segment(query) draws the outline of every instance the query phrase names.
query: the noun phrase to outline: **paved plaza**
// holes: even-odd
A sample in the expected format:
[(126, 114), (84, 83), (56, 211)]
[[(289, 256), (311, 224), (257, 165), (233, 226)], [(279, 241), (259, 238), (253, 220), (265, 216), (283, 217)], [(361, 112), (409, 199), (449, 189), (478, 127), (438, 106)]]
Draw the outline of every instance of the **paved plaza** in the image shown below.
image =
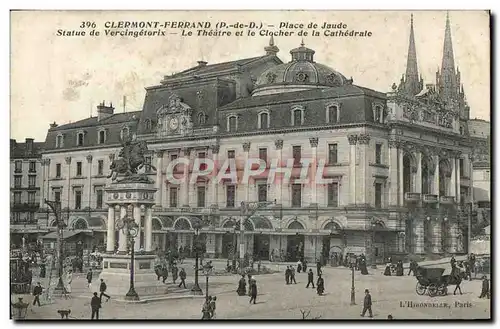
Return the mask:
[[(344, 268), (331, 268), (325, 267), (324, 272), (326, 295), (318, 296), (315, 289), (306, 289), (307, 275), (303, 273), (296, 274), (297, 284), (285, 285), (284, 273), (257, 275), (258, 295), (257, 304), (249, 304), (249, 297), (237, 296), (236, 291), (239, 276), (233, 275), (210, 277), (209, 294), (217, 296), (216, 319), (302, 319), (301, 310), (310, 312), (310, 318), (319, 317), (323, 319), (359, 319), (363, 302), (364, 290), (369, 289), (372, 295), (374, 319), (386, 319), (388, 314), (392, 314), (395, 319), (486, 319), (490, 317), (490, 300), (478, 298), (481, 287), (481, 280), (465, 281), (462, 285), (463, 295), (453, 295), (453, 286), (448, 287), (451, 294), (441, 297), (418, 296), (415, 291), (416, 278), (412, 276), (396, 277), (387, 277), (382, 275), (383, 268), (370, 269), (370, 275), (364, 276), (355, 271), (356, 305), (350, 307), (351, 272)], [(103, 297), (103, 305), (100, 314), (100, 319), (200, 319), (203, 298), (182, 297), (144, 303), (132, 304), (117, 301), (116, 295), (107, 303)], [(70, 319), (90, 319), (90, 294), (98, 289), (98, 279), (95, 277), (92, 289), (87, 288), (84, 274), (74, 278), (72, 286), (72, 295), (69, 299), (54, 298), (53, 302), (40, 307), (30, 306), (27, 319), (59, 319), (58, 309), (71, 309)], [(420, 303), (437, 303), (430, 307), (407, 307), (407, 302)], [(188, 274), (188, 289), (193, 283), (192, 269)], [(205, 292), (205, 276), (200, 276), (200, 286)], [(171, 296), (185, 296), (186, 292), (176, 291)], [(26, 300), (32, 300), (32, 296), (27, 296)]]

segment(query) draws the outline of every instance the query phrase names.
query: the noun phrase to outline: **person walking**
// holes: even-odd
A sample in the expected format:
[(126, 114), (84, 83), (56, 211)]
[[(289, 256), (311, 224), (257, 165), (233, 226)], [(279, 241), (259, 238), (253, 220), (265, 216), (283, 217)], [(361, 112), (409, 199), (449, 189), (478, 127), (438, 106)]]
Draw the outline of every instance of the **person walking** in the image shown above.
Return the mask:
[(210, 303), (212, 298), (213, 297), (209, 296), (208, 297), (203, 305), (202, 310), (202, 320), (209, 320), (211, 319), (210, 312)]
[(308, 282), (306, 286), (306, 288), (309, 288), (309, 285), (312, 284), (312, 288), (314, 289), (315, 288), (314, 281), (314, 277), (313, 270), (311, 269), (309, 269), (308, 276)]
[(317, 276), (321, 275), (321, 264), (320, 260), (317, 260), (316, 265), (317, 272)]
[(242, 296), (246, 295), (246, 282), (245, 277), (246, 276), (242, 275), (239, 281), (237, 291), (238, 296)]
[(71, 287), (73, 275), (71, 268), (67, 273), (66, 278), (67, 285), (66, 287), (66, 291), (67, 293), (71, 293), (72, 291)]
[(92, 287), (91, 286), (93, 275), (92, 270), (90, 267), (89, 270), (86, 276), (87, 281), (88, 285), (88, 288)]
[(106, 302), (108, 302), (110, 298), (110, 296), (105, 293), (107, 289), (107, 286), (103, 279), (101, 277), (100, 290), (100, 297), (99, 297), (102, 303), (102, 296), (105, 296), (107, 298)]
[(40, 282), (39, 281), (35, 287), (34, 286), (33, 294), (34, 296), (33, 305), (38, 304), (39, 308), (41, 306), (39, 298), (43, 291), (43, 289), (41, 286)]
[(254, 279), (251, 280), (250, 289), (250, 298), (251, 296), (249, 303), (251, 304), (253, 300), (253, 304), (256, 304), (257, 290), (256, 280)]
[(184, 268), (181, 268), (181, 270), (179, 274), (181, 281), (178, 286), (179, 287), (181, 287), (182, 284), (186, 290), (187, 288), (185, 282), (187, 276), (185, 271)]
[(297, 284), (295, 277), (295, 268), (292, 266), (291, 265), (290, 272), (290, 285), (293, 281), (294, 284)]
[(173, 283), (175, 284), (178, 277), (178, 269), (175, 263), (174, 263), (172, 267), (172, 273)]
[(481, 293), (479, 297), (480, 298), (486, 298), (490, 299), (490, 292), (489, 285), (489, 281), (486, 276), (483, 276), (482, 279), (482, 286)]
[(216, 304), (217, 297), (215, 296), (213, 296), (209, 304), (210, 319), (211, 318), (212, 320), (215, 316)]
[(162, 280), (163, 283), (165, 284), (166, 279), (167, 281), (168, 275), (168, 269), (166, 265), (163, 265), (162, 267), (161, 274), (163, 279)]
[(252, 295), (251, 287), (253, 280), (252, 276), (249, 273), (248, 275), (248, 281), (249, 285), (248, 296), (251, 297)]
[(307, 273), (307, 262), (304, 258), (303, 264), (303, 268), (302, 269), (304, 273)]
[(288, 265), (285, 271), (285, 279), (287, 286), (290, 282), (290, 272), (291, 274), (290, 269)]
[(324, 292), (324, 280), (321, 275), (318, 276), (317, 283), (317, 294), (321, 296)]
[(373, 317), (372, 310), (372, 301), (371, 296), (368, 289), (365, 289), (365, 294), (363, 306), (363, 310), (361, 314), (361, 315), (363, 318), (367, 310), (369, 313), (369, 317), (371, 318)]
[(101, 307), (101, 300), (98, 296), (97, 292), (94, 292), (91, 301), (91, 309), (92, 313), (91, 316), (91, 320), (95, 320), (93, 319), (99, 320), (99, 310)]

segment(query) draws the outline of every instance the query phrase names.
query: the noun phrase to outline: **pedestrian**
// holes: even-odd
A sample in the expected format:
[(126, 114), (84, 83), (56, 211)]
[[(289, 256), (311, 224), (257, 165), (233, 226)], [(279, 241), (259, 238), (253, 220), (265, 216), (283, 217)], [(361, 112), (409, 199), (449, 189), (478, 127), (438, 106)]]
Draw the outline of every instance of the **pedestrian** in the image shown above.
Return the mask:
[(304, 273), (307, 273), (307, 262), (304, 258), (304, 261), (302, 262), (303, 264), (302, 269)]
[(287, 286), (290, 282), (290, 269), (288, 265), (285, 271), (285, 279)]
[(210, 320), (211, 316), (210, 315), (210, 303), (212, 298), (213, 297), (209, 296), (208, 297), (203, 305), (202, 310), (202, 320)]
[(92, 310), (91, 319), (92, 321), (95, 317), (96, 320), (99, 320), (99, 310), (101, 307), (101, 301), (99, 297), (98, 296), (97, 292), (94, 292), (91, 301), (91, 312)]
[(416, 262), (412, 260), (411, 259), (409, 266), (409, 270), (408, 275), (409, 277), (412, 272), (413, 272), (414, 275), (416, 275), (416, 265), (415, 267)]
[(110, 298), (110, 296), (105, 293), (107, 289), (107, 286), (103, 279), (101, 277), (100, 290), (100, 297), (99, 297), (102, 303), (102, 296), (105, 296), (107, 298), (106, 302), (108, 302)]
[(73, 274), (71, 269), (70, 269), (67, 274), (66, 277), (67, 284), (66, 291), (67, 293), (71, 293), (72, 291), (71, 287)]
[(156, 276), (157, 274), (157, 280), (159, 281), (162, 275), (161, 270), (162, 269), (161, 265), (156, 265), (154, 269), (155, 271)]
[(213, 296), (209, 304), (210, 319), (211, 318), (212, 320), (215, 316), (216, 304), (217, 297), (215, 296)]
[(313, 284), (312, 285), (313, 290), (315, 288), (314, 281), (314, 277), (313, 270), (311, 269), (309, 269), (308, 276), (308, 282), (306, 286), (307, 289), (309, 286), (309, 284)]
[(252, 279), (249, 290), (250, 292), (250, 298), (251, 296), (249, 303), (252, 303), (253, 300), (253, 304), (256, 304), (257, 290), (256, 280), (254, 279)]
[(175, 284), (178, 277), (178, 269), (175, 263), (174, 263), (172, 267), (172, 273), (173, 283)]
[(249, 273), (248, 275), (248, 281), (249, 285), (248, 296), (251, 296), (252, 294), (251, 288), (253, 280), (252, 276)]
[(187, 276), (185, 271), (184, 268), (181, 268), (181, 272), (180, 270), (179, 274), (181, 281), (179, 285), (177, 286), (180, 287), (181, 287), (182, 284), (186, 290), (187, 288), (185, 282), (185, 280)]
[(258, 265), (258, 273), (262, 272), (261, 271), (261, 261), (259, 258)]
[(365, 289), (365, 294), (363, 306), (363, 310), (361, 314), (361, 315), (363, 318), (367, 310), (369, 313), (369, 317), (371, 318), (373, 317), (372, 310), (372, 301), (371, 296), (368, 289)]
[(92, 270), (90, 267), (89, 270), (86, 276), (87, 281), (88, 285), (88, 288), (92, 287), (91, 286), (93, 275)]
[(295, 277), (295, 269), (292, 265), (290, 268), (290, 285), (293, 281), (294, 284), (297, 284)]
[(297, 262), (297, 273), (300, 273), (302, 270), (302, 263), (299, 259)]
[(490, 299), (490, 292), (489, 285), (489, 281), (486, 276), (483, 276), (482, 279), (482, 286), (481, 293), (479, 297), (479, 298), (483, 298), (485, 297), (489, 299)]
[(34, 286), (33, 294), (34, 296), (33, 305), (38, 304), (39, 308), (41, 306), (39, 298), (43, 291), (43, 289), (40, 282), (39, 281), (35, 287)]
[(318, 259), (316, 263), (317, 275), (317, 276), (321, 275), (321, 263), (319, 259)]
[(324, 280), (321, 275), (318, 276), (317, 283), (317, 294), (321, 296), (324, 292)]
[(162, 268), (162, 272), (161, 270), (163, 280), (162, 281), (164, 284), (168, 277), (168, 269), (166, 265), (163, 265)]

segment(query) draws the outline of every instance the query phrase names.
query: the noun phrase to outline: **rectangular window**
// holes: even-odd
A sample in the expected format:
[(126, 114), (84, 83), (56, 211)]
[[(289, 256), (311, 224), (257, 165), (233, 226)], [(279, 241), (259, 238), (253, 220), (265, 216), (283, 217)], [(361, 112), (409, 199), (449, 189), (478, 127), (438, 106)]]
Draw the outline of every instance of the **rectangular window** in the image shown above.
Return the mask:
[(16, 223), (20, 222), (21, 218), (20, 215), (22, 215), (18, 212), (15, 212), (17, 213), (14, 213), (14, 223)]
[(59, 163), (57, 164), (56, 165), (56, 178), (60, 178), (61, 176), (61, 164)]
[(177, 159), (178, 158), (178, 154), (170, 154), (170, 161), (173, 161)]
[(329, 109), (329, 117), (330, 123), (337, 123), (338, 121), (338, 107), (336, 106), (330, 106)]
[(198, 158), (201, 159), (202, 159), (206, 158), (206, 153), (204, 152), (199, 152), (198, 154)]
[(236, 132), (237, 128), (237, 118), (234, 116), (233, 116), (229, 118), (229, 124), (228, 131), (231, 132)]
[(302, 185), (300, 184), (292, 184), (292, 207), (301, 207), (301, 195)]
[(226, 207), (229, 208), (234, 208), (235, 206), (235, 185), (228, 185), (226, 188)]
[(261, 202), (266, 202), (267, 200), (267, 184), (261, 183), (263, 184), (258, 184), (258, 201)]
[(301, 156), (301, 146), (293, 146), (293, 149), (292, 154), (293, 152), (294, 165), (296, 165), (300, 164)]
[(294, 120), (293, 124), (294, 126), (298, 126), (302, 125), (302, 111), (300, 110), (294, 110), (293, 115), (293, 120)]
[(376, 144), (375, 155), (375, 162), (376, 164), (380, 164), (383, 162), (381, 161), (382, 155), (382, 144)]
[(144, 165), (145, 171), (146, 173), (150, 173), (151, 171), (151, 160), (152, 162), (151, 156), (147, 156), (143, 159), (145, 159), (145, 163)]
[(459, 159), (460, 173), (460, 177), (465, 177), (465, 170), (464, 159)]
[(21, 200), (22, 192), (14, 192), (14, 204), (20, 204), (21, 202)]
[(380, 183), (375, 183), (375, 207), (378, 208), (382, 208), (382, 184)]
[(105, 141), (105, 131), (99, 131), (99, 144), (103, 144)]
[(36, 172), (36, 162), (34, 161), (30, 161), (29, 164), (29, 172), (34, 173)]
[(14, 179), (14, 187), (16, 188), (20, 188), (22, 184), (22, 176), (15, 176)]
[(339, 191), (339, 185), (336, 181), (335, 183), (328, 184), (328, 206), (331, 207), (338, 207), (339, 201), (338, 203)]
[(83, 146), (84, 142), (84, 135), (83, 133), (79, 133), (77, 137), (77, 146)]
[(97, 169), (98, 173), (96, 173), (100, 176), (104, 175), (103, 174), (104, 162), (104, 160), (98, 160), (98, 171)]
[(82, 162), (77, 162), (76, 165), (76, 176), (82, 176)]
[(175, 208), (177, 207), (178, 193), (178, 188), (176, 187), (170, 187), (169, 194), (169, 201), (170, 207)]
[(98, 189), (97, 191), (96, 189), (96, 209), (102, 209), (103, 205), (103, 191), (102, 189)]
[(259, 159), (260, 159), (267, 163), (267, 148), (259, 148)]
[(198, 186), (197, 189), (197, 207), (205, 207), (205, 202), (206, 190), (205, 186)]
[(485, 180), (489, 181), (490, 179), (490, 172), (491, 171), (488, 170), (484, 171), (483, 178)]
[(233, 150), (228, 150), (227, 153), (227, 158), (230, 159), (234, 159), (235, 157), (235, 151)]
[(59, 191), (54, 191), (54, 198), (56, 202), (60, 203), (61, 201), (61, 192)]
[(82, 191), (80, 190), (75, 190), (75, 209), (81, 209), (82, 199)]
[(35, 220), (35, 213), (33, 212), (29, 212), (28, 218), (29, 220), (29, 222), (33, 223)]
[(328, 147), (328, 163), (330, 164), (334, 164), (338, 163), (338, 144), (334, 143), (336, 144), (329, 144)]
[(32, 175), (28, 176), (28, 187), (30, 188), (34, 188), (36, 184), (36, 177), (35, 175)]
[(28, 192), (28, 202), (30, 205), (34, 205), (35, 203), (36, 192)]
[(15, 163), (15, 172), (17, 173), (22, 172), (22, 161), (20, 160), (16, 160)]

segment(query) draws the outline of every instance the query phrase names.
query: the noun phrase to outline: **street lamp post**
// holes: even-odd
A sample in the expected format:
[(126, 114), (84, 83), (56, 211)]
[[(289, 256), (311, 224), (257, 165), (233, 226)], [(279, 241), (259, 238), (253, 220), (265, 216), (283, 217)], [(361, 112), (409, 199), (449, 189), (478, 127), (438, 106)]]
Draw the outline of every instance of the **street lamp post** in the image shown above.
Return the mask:
[(209, 281), (209, 277), (212, 272), (213, 268), (213, 266), (206, 265), (208, 266), (204, 266), (204, 274), (206, 278), (206, 300), (208, 303), (209, 295), (209, 287), (208, 289)]
[(133, 206), (128, 206), (127, 213), (124, 218), (120, 220), (117, 224), (118, 228), (122, 230), (126, 233), (128, 241), (131, 256), (130, 271), (130, 281), (129, 290), (125, 296), (125, 300), (139, 301), (139, 296), (135, 290), (134, 283), (134, 276), (135, 268), (134, 270), (135, 254), (135, 238), (138, 234), (138, 226), (135, 222), (132, 216), (130, 216), (130, 212), (133, 210)]
[(356, 305), (355, 300), (355, 292), (354, 273), (355, 273), (354, 271), (356, 260), (355, 258), (351, 256), (350, 262), (351, 264), (351, 298), (350, 305)]
[(202, 290), (199, 285), (199, 248), (200, 250), (199, 241), (199, 231), (201, 227), (200, 223), (196, 223), (193, 225), (195, 236), (195, 241), (194, 245), (195, 251), (195, 280), (194, 285), (191, 291), (194, 295), (201, 295), (203, 294)]
[(54, 295), (66, 295), (67, 292), (62, 279), (63, 273), (63, 242), (64, 244), (63, 237), (63, 230), (66, 225), (65, 224), (61, 217), (61, 203), (58, 201), (50, 201), (45, 199), (44, 201), (52, 211), (54, 214), (56, 222), (58, 235), (58, 247), (59, 251), (58, 264), (58, 277), (59, 277), (57, 285), (54, 289)]

